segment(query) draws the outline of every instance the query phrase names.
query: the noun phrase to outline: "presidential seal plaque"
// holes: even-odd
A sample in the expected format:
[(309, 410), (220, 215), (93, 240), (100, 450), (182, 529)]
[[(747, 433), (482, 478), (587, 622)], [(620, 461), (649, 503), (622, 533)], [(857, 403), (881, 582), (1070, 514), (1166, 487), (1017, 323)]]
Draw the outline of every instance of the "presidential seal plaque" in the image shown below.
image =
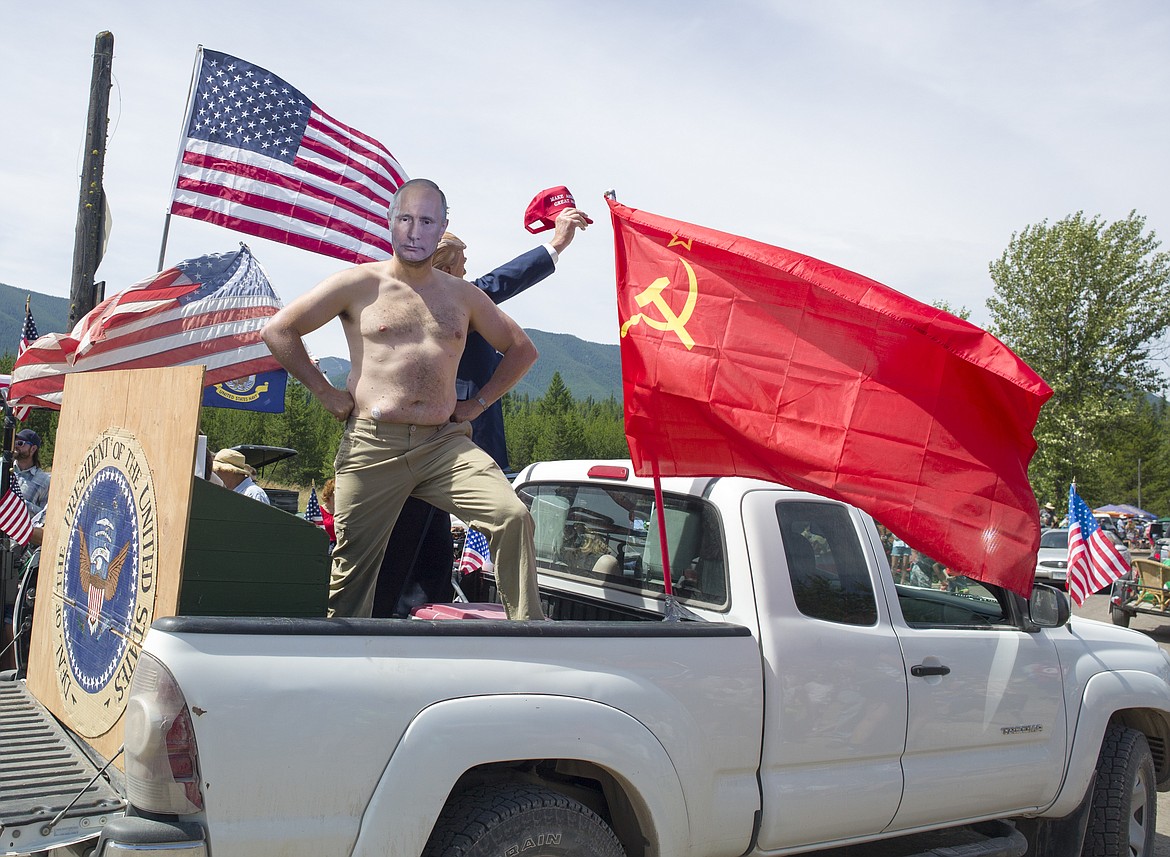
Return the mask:
[(120, 766), (124, 711), (132, 678), (152, 622), (177, 613), (190, 518), (203, 366), (81, 372), (66, 376), (55, 447), (28, 664), (27, 689), (69, 728), (81, 735), (98, 754)]
[(70, 721), (82, 736), (95, 737), (108, 731), (124, 711), (131, 677), (154, 613), (158, 561), (155, 492), (150, 466), (140, 443), (130, 431), (111, 427), (97, 437), (85, 455), (66, 502), (62, 533), (52, 566), (55, 679)]

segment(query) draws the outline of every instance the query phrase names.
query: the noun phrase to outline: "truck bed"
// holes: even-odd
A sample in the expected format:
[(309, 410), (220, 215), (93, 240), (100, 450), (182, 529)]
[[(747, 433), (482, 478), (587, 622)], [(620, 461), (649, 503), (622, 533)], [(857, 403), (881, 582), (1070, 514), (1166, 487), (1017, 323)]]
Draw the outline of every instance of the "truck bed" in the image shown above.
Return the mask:
[[(4, 854), (22, 854), (75, 843), (96, 836), (107, 820), (121, 815), (126, 802), (105, 775), (99, 775), (97, 766), (42, 704), (28, 692), (23, 681), (0, 680), (0, 851)], [(64, 811), (61, 820), (52, 823)]]

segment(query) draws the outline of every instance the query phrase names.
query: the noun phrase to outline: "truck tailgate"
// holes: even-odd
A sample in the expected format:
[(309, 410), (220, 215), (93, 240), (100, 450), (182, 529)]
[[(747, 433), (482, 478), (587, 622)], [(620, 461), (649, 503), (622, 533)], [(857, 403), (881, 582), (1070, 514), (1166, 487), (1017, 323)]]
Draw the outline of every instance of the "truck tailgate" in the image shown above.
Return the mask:
[[(0, 681), (0, 854), (23, 854), (74, 843), (97, 835), (107, 821), (121, 815), (126, 802), (104, 776), (98, 776), (98, 767), (80, 748), (53, 716), (26, 688), (23, 681)], [(75, 802), (54, 826), (52, 821), (76, 798)]]

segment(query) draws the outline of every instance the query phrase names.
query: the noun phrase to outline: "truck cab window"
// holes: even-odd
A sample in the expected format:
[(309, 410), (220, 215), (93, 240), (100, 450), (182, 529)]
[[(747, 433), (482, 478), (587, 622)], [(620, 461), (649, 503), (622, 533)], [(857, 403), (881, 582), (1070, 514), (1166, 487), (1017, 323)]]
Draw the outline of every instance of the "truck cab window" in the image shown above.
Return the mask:
[(876, 603), (870, 576), (856, 531), (846, 507), (837, 504), (799, 501), (781, 501), (776, 506), (778, 520), (794, 596), (798, 609), (807, 616), (828, 621), (858, 625), (874, 625), (877, 620)]
[[(560, 484), (529, 484), (519, 493), (534, 517), (538, 568), (543, 572), (595, 580), (658, 597), (664, 592), (664, 575), (657, 509), (652, 492), (620, 486), (574, 485)], [(700, 499), (666, 496), (664, 516), (673, 590), (678, 599), (722, 608), (727, 602), (727, 572), (718, 515), (714, 508)]]
[(1006, 592), (1000, 587), (964, 576), (948, 574), (945, 584), (938, 590), (896, 584), (898, 602), (907, 625), (915, 628), (946, 627), (982, 628), (1007, 626), (1015, 627)]

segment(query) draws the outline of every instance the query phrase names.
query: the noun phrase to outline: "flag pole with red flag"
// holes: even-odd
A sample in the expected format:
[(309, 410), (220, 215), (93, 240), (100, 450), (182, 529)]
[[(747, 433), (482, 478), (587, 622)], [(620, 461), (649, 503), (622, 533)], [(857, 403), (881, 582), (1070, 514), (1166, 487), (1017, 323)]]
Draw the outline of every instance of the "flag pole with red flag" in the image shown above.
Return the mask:
[(963, 320), (856, 273), (792, 251), (630, 208), (607, 195), (613, 223), (626, 431), (635, 470), (639, 475), (688, 476), (736, 475), (766, 479), (850, 503), (866, 511), (923, 552), (970, 577), (1030, 594), (1040, 528), (1026, 468), (1036, 448), (1032, 430), (1051, 389), (1028, 365), (992, 335)]

